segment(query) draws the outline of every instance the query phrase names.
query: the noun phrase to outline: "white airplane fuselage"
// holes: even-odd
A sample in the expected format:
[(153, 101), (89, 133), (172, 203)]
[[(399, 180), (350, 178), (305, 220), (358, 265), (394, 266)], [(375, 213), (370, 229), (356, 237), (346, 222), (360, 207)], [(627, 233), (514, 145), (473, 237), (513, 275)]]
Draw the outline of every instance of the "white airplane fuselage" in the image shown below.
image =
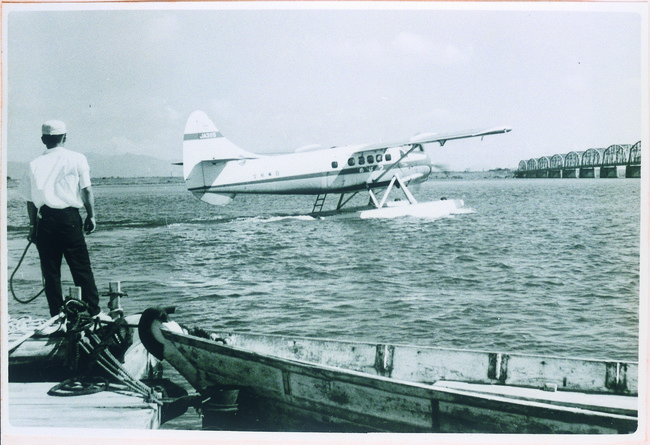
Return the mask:
[[(191, 192), (234, 194), (246, 193), (267, 194), (311, 194), (348, 192), (373, 187), (386, 186), (393, 176), (384, 173), (387, 168), (401, 158), (405, 149), (396, 148), (359, 151), (362, 146), (346, 146), (305, 152), (226, 161), (228, 162), (203, 160), (186, 179), (188, 188)], [(407, 155), (391, 171), (398, 174), (407, 181), (425, 181), (431, 172), (431, 161), (424, 152), (418, 151)]]

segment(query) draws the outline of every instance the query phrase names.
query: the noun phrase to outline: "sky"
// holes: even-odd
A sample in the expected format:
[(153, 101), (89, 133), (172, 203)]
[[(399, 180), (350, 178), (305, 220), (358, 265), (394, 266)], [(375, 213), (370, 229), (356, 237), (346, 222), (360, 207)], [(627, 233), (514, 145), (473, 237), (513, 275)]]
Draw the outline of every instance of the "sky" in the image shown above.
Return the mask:
[(185, 121), (194, 110), (204, 110), (224, 135), (242, 148), (259, 153), (289, 152), (306, 145), (330, 146), (405, 140), (421, 132), (447, 132), (506, 125), (514, 129), (508, 134), (427, 146), (433, 160), (452, 170), (516, 168), (520, 160), (618, 144), (633, 144), (647, 136), (647, 7), (646, 3), (562, 4), (409, 3), (257, 4), (199, 2), (108, 5), (53, 5), (43, 4), (3, 5), (3, 147), (8, 161), (27, 161), (41, 153), (40, 126), (47, 119), (62, 119), (68, 126), (67, 148), (86, 153), (147, 155), (179, 162)]

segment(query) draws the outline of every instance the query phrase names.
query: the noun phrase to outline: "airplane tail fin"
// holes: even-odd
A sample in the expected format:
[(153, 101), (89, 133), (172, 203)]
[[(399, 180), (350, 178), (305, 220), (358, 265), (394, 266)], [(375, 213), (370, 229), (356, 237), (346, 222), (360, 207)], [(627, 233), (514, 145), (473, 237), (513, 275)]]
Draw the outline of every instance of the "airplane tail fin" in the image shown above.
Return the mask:
[[(256, 158), (259, 156), (242, 149), (224, 137), (204, 112), (197, 110), (191, 114), (185, 126), (183, 146), (183, 175), (188, 189), (192, 191), (197, 197), (211, 204), (222, 205), (228, 203), (233, 197), (229, 195), (216, 195), (206, 192), (208, 187), (212, 186), (222, 168), (214, 169), (215, 165), (224, 166), (227, 161)], [(206, 172), (204, 166), (207, 161), (212, 167)]]
[(224, 137), (204, 112), (200, 111), (195, 111), (189, 117), (185, 127), (183, 147), (183, 168), (184, 178), (187, 179), (193, 168), (202, 161), (224, 161), (257, 158), (259, 156), (242, 149)]

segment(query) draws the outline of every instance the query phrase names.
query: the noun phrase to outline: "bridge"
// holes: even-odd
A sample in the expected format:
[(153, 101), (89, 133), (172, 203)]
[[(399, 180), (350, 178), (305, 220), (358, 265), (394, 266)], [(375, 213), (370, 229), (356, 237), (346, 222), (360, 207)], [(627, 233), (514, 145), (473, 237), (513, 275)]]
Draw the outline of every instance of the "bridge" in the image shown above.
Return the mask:
[(574, 151), (564, 154), (556, 154), (552, 156), (544, 156), (527, 160), (521, 160), (515, 173), (516, 178), (615, 178), (619, 177), (634, 178), (640, 178), (641, 164), (641, 140), (633, 145), (612, 145), (606, 148), (591, 148), (585, 151)]

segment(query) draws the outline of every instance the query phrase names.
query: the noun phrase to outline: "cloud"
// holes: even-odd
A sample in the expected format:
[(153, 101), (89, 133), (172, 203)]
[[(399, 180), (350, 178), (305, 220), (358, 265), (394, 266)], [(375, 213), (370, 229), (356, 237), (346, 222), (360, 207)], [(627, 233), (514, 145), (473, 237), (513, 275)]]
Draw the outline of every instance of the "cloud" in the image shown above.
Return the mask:
[(231, 116), (235, 111), (235, 110), (230, 101), (226, 99), (218, 98), (211, 101), (210, 107), (210, 111), (216, 115), (214, 116)]
[(174, 123), (178, 122), (182, 122), (185, 116), (177, 110), (172, 107), (171, 105), (167, 104), (165, 104), (164, 108), (164, 112), (167, 117), (168, 121)]
[(442, 66), (460, 65), (469, 63), (473, 54), (473, 49), (471, 45), (462, 46), (428, 37), (410, 31), (402, 31), (387, 40), (382, 37), (353, 39), (349, 38), (333, 41), (319, 41), (315, 39), (309, 41), (312, 46), (312, 53), (322, 55), (328, 60), (353, 60), (365, 64), (384, 66), (394, 64), (404, 67), (407, 62), (409, 67), (420, 62)]
[(392, 43), (393, 48), (399, 52), (416, 55), (430, 55), (433, 47), (433, 43), (419, 35), (408, 32), (400, 32)]
[(177, 16), (173, 15), (165, 15), (150, 20), (146, 27), (149, 40), (153, 43), (158, 43), (166, 41), (175, 40), (178, 38), (178, 32), (180, 29)]
[(582, 93), (586, 93), (590, 91), (590, 86), (587, 80), (581, 75), (577, 74), (573, 74), (567, 76), (562, 79), (562, 84), (572, 90)]
[(462, 48), (454, 44), (433, 40), (411, 32), (400, 32), (391, 43), (390, 47), (396, 55), (400, 56), (415, 57), (440, 65), (447, 66), (461, 64), (465, 64), (469, 62), (473, 52), (471, 47), (466, 47)]

